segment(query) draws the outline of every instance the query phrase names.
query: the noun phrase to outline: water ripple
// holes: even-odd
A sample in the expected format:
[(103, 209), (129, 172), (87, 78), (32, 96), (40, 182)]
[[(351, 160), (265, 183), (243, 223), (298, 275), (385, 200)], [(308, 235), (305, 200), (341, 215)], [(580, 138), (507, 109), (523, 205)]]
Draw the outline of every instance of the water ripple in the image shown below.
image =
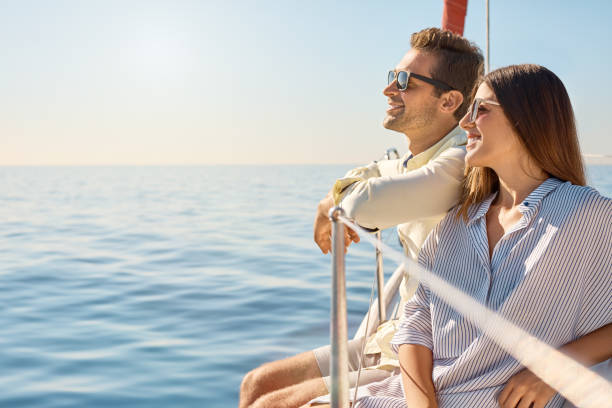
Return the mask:
[[(0, 168), (0, 178), (6, 182), (0, 202), (0, 302), (3, 306), (0, 342), (0, 406), (91, 407), (236, 407), (240, 381), (244, 373), (267, 360), (280, 358), (327, 343), (329, 334), (329, 256), (323, 256), (310, 239), (315, 205), (329, 187), (320, 180), (332, 180), (349, 166), (222, 166), (218, 167), (174, 167)], [(372, 249), (364, 245), (351, 248), (347, 264), (349, 272), (348, 295), (349, 327), (354, 331), (368, 303), (374, 259)], [(608, 195), (612, 195), (611, 167), (589, 167), (589, 179)], [(384, 236), (396, 246), (391, 230)], [(242, 182), (248, 173), (249, 183)]]

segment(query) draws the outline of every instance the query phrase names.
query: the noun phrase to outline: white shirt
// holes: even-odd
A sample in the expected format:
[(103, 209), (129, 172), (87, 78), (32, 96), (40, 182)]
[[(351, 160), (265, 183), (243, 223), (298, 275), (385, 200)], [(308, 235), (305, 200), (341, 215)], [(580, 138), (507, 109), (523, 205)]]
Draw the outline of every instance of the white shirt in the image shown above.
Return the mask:
[(410, 153), (399, 159), (374, 162), (366, 166), (349, 171), (344, 178), (337, 180), (333, 190), (335, 200), (345, 211), (348, 217), (353, 219), (361, 226), (372, 229), (384, 229), (398, 225), (398, 234), (408, 255), (416, 261), (420, 249), (427, 235), (446, 213), (451, 208), (458, 202), (463, 178), (466, 137), (465, 132), (457, 127), (428, 149), (413, 157)]
[[(398, 234), (407, 255), (416, 261), (420, 249), (428, 234), (443, 217), (459, 200), (464, 171), (464, 162), (466, 138), (465, 132), (457, 127), (428, 149), (413, 157), (409, 152), (400, 159), (374, 162), (366, 166), (349, 171), (344, 178), (337, 180), (333, 190), (336, 204), (342, 206), (348, 217), (353, 219), (361, 226), (372, 229), (383, 229), (397, 225)], [(391, 370), (400, 366), (397, 357), (389, 345), (397, 326), (397, 321), (392, 320), (382, 324), (366, 344), (365, 354), (381, 353), (380, 364), (371, 368), (382, 368)], [(405, 275), (400, 287), (401, 306), (413, 295), (416, 288), (416, 281)]]

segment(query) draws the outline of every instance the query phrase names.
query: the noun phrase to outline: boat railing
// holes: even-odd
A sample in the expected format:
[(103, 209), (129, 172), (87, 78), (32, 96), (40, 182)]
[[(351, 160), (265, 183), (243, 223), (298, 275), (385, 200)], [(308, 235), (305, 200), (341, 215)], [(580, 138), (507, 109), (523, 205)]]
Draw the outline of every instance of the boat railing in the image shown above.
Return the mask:
[(331, 365), (330, 369), (331, 387), (330, 392), (332, 408), (349, 408), (348, 358), (348, 349), (345, 275), (344, 238), (344, 225), (339, 218), (344, 215), (344, 210), (337, 206), (331, 210), (329, 215), (332, 222), (332, 298), (330, 327), (331, 335)]

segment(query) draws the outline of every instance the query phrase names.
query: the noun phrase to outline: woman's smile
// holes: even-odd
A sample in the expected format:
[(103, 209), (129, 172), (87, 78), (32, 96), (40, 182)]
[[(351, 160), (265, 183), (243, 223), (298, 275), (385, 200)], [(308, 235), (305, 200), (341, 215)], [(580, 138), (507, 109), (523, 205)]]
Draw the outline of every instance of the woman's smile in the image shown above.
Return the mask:
[(472, 132), (474, 131), (471, 131), (467, 133), (467, 137), (468, 143), (467, 141), (466, 149), (469, 150), (473, 149), (475, 147), (476, 143), (482, 140), (482, 136), (480, 134), (474, 133)]

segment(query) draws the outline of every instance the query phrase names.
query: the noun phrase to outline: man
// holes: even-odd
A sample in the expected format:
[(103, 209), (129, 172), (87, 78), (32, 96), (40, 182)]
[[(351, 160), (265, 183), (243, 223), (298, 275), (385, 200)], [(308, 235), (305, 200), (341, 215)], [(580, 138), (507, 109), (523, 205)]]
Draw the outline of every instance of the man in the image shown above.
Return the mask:
[[(467, 40), (448, 31), (431, 28), (412, 34), (411, 49), (389, 74), (388, 85), (383, 92), (389, 104), (383, 124), (385, 128), (404, 133), (408, 139), (409, 151), (402, 159), (377, 162), (353, 170), (336, 182), (329, 194), (319, 203), (314, 224), (314, 240), (324, 253), (329, 253), (331, 246), (331, 224), (328, 218), (328, 210), (336, 204), (341, 205), (349, 217), (365, 228), (382, 229), (397, 225), (400, 238), (408, 256), (416, 260), (419, 250), (427, 235), (448, 210), (458, 202), (463, 176), (466, 137), (456, 125), (467, 110), (471, 93), (478, 78), (482, 74), (483, 58), (479, 49)], [(314, 398), (329, 393), (329, 371), (330, 347), (327, 346), (282, 360), (265, 364), (246, 374), (241, 387), (240, 408), (299, 407)], [(396, 324), (389, 322), (380, 327), (376, 336), (368, 341), (365, 364), (369, 369), (361, 373), (360, 384), (381, 380), (397, 371), (397, 357), (391, 354), (388, 346)], [(349, 342), (350, 383), (354, 386), (362, 342), (360, 338)], [(405, 276), (400, 291), (403, 302), (410, 298), (416, 286)], [(360, 239), (353, 231), (346, 229), (345, 246)]]

